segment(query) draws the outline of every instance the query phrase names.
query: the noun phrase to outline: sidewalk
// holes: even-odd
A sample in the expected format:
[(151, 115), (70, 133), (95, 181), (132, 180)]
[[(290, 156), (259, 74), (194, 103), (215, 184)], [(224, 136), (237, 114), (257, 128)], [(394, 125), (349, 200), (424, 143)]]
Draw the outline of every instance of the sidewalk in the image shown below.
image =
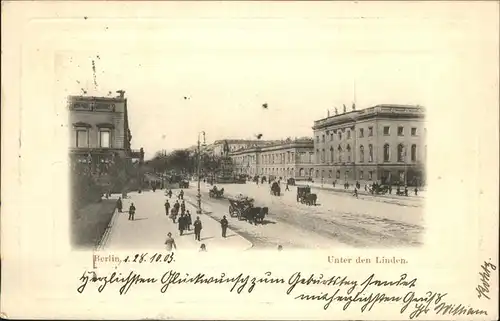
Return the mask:
[[(236, 233), (228, 229), (226, 239), (222, 238), (220, 224), (206, 215), (201, 214), (200, 218), (202, 222), (201, 241), (195, 241), (193, 227), (182, 236), (179, 235), (178, 224), (174, 224), (165, 214), (164, 202), (166, 198), (162, 189), (155, 192), (149, 191), (141, 193), (130, 193), (128, 198), (123, 201), (124, 213), (116, 213), (107, 241), (101, 247), (107, 251), (139, 249), (164, 251), (164, 243), (167, 233), (171, 232), (178, 250), (189, 250), (198, 251), (203, 242), (206, 246), (208, 251), (213, 251), (218, 249), (225, 250), (243, 251), (251, 247), (251, 243)], [(193, 223), (197, 216), (195, 207), (190, 204), (191, 200), (185, 199), (186, 209), (190, 211)], [(128, 209), (132, 201), (136, 208), (135, 221), (128, 221)], [(169, 203), (175, 203), (176, 198), (172, 196)]]
[[(363, 183), (358, 191), (358, 195), (365, 195), (398, 199), (406, 199), (410, 198), (417, 199), (424, 199), (426, 190), (419, 190), (417, 195), (414, 194), (414, 188), (408, 188), (408, 196), (400, 196), (396, 195), (397, 188), (393, 187), (393, 194), (382, 194), (376, 195), (364, 190), (364, 186)], [(336, 192), (348, 193), (353, 194), (354, 192), (354, 184), (350, 184), (348, 190), (344, 189), (343, 184), (336, 184), (335, 188), (331, 183), (327, 184), (328, 183), (320, 184), (322, 183), (301, 182), (297, 182), (296, 186), (310, 186), (311, 188), (315, 188), (324, 190), (328, 190)], [(400, 190), (404, 191), (404, 187)]]

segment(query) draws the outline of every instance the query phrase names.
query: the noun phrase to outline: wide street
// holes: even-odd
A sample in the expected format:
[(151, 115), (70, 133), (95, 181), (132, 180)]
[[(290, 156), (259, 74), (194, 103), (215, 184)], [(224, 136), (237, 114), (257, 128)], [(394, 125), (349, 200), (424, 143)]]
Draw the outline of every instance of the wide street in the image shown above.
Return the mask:
[[(216, 187), (225, 189), (224, 198), (216, 199), (208, 197), (209, 184), (201, 183), (202, 206), (209, 216), (219, 221), (224, 214), (229, 220), (230, 227), (252, 242), (255, 248), (275, 247), (280, 244), (285, 247), (300, 248), (364, 247), (416, 246), (420, 244), (423, 230), (423, 200), (401, 197), (380, 197), (369, 195), (359, 195), (358, 200), (349, 193), (337, 192), (312, 188), (312, 192), (318, 195), (318, 206), (308, 206), (296, 202), (296, 186), (290, 186), (290, 191), (285, 191), (285, 187), (282, 183), (282, 196), (270, 196), (269, 184), (257, 185), (251, 181), (244, 184), (218, 184)], [(269, 213), (263, 225), (253, 225), (245, 221), (240, 221), (236, 218), (230, 218), (228, 211), (229, 202), (225, 197), (236, 195), (240, 193), (255, 199), (255, 206), (268, 206)], [(197, 191), (196, 182), (191, 182), (190, 188), (185, 190), (186, 200), (195, 204)]]

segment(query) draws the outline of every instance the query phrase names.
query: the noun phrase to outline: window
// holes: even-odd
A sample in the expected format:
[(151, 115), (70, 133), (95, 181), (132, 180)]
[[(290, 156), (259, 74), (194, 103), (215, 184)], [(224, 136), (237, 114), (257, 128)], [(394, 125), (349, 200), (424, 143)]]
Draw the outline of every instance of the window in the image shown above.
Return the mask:
[(398, 162), (404, 162), (405, 156), (405, 150), (403, 145), (401, 144), (399, 144), (398, 147)]
[(347, 139), (350, 139), (351, 137), (351, 131), (349, 130), (347, 130)]
[(359, 175), (359, 179), (361, 179), (362, 181), (363, 177), (363, 171), (360, 171)]
[(371, 180), (373, 179), (373, 171), (369, 171), (368, 174), (368, 179)]
[(339, 179), (340, 179), (340, 170), (337, 170), (336, 173), (336, 178)]
[(325, 140), (325, 135), (322, 135), (322, 141), (324, 144)]
[(305, 173), (304, 168), (300, 168), (299, 172), (299, 176), (305, 176)]
[(83, 128), (80, 128), (76, 130), (76, 147), (88, 147), (88, 130)]
[(325, 161), (325, 149), (322, 149), (322, 155), (321, 156), (323, 164)]
[(406, 186), (405, 177), (405, 172), (403, 171), (399, 171), (399, 180), (401, 184), (405, 184)]
[(390, 149), (389, 144), (385, 144), (383, 148), (384, 157), (383, 155), (384, 162), (389, 162), (390, 160)]
[(360, 162), (364, 162), (364, 147), (362, 144), (360, 147)]
[(330, 135), (330, 141), (333, 141), (334, 139), (334, 135), (332, 132)]
[(110, 131), (104, 130), (100, 130), (99, 133), (99, 137), (100, 147), (103, 148), (109, 148), (110, 146)]
[(349, 144), (348, 144), (346, 149), (347, 151), (347, 162), (351, 162), (351, 149)]
[(398, 136), (404, 136), (404, 128), (403, 126), (399, 126), (398, 129)]
[(360, 138), (364, 137), (364, 129), (362, 128), (360, 128), (359, 132), (359, 136)]
[(390, 128), (389, 126), (385, 126), (383, 129), (383, 134), (387, 136), (390, 135)]
[(340, 130), (338, 132), (338, 137), (340, 141), (342, 138), (342, 134)]
[(324, 178), (324, 172), (326, 171), (322, 170), (321, 173), (321, 178)]
[(334, 162), (334, 150), (332, 146), (330, 149), (330, 162)]
[(319, 170), (316, 170), (316, 174), (315, 177), (318, 178), (319, 176)]
[(411, 128), (411, 136), (417, 136), (417, 128)]
[(368, 130), (368, 136), (373, 136), (373, 127), (369, 127)]
[(319, 136), (316, 136), (316, 142), (319, 143)]
[(340, 145), (338, 147), (338, 162), (342, 162), (342, 149)]
[(332, 178), (333, 172), (332, 170), (329, 170), (329, 176), (327, 177)]
[(309, 176), (312, 177), (313, 175), (313, 171), (312, 167), (309, 171)]
[(316, 163), (319, 163), (320, 156), (320, 152), (318, 148), (316, 151)]
[(411, 160), (412, 162), (416, 162), (416, 157), (417, 159), (416, 155), (417, 149), (415, 144), (414, 143), (411, 147)]
[(370, 143), (369, 148), (369, 162), (373, 162), (373, 147)]

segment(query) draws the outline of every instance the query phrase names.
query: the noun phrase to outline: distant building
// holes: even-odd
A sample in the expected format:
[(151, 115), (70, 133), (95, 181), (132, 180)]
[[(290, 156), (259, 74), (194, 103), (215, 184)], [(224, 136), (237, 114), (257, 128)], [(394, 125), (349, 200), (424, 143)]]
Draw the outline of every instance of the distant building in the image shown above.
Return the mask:
[(131, 150), (131, 141), (132, 137), (128, 122), (127, 100), (124, 96), (124, 92), (120, 92), (120, 96), (112, 98), (108, 97), (68, 96), (68, 104), (71, 130), (70, 135), (70, 155), (73, 169), (82, 173), (90, 174), (100, 180), (103, 185), (110, 184), (111, 174), (116, 175), (125, 170), (126, 166), (132, 164), (132, 158), (142, 163), (144, 159), (143, 149), (137, 150)]
[(265, 145), (246, 148), (231, 152), (230, 155), (233, 161), (235, 172), (252, 176), (256, 175), (269, 177), (272, 176), (286, 178), (294, 178), (298, 180), (302, 179), (306, 180), (312, 172), (314, 167), (313, 159), (314, 151), (314, 144), (312, 138), (303, 138), (289, 139), (272, 143)]
[(256, 140), (232, 139), (228, 139), (224, 140), (217, 140), (206, 149), (212, 151), (214, 156), (222, 156), (224, 153), (224, 145), (226, 141), (228, 145), (230, 153), (231, 152), (243, 149), (254, 147), (267, 145), (276, 141), (263, 140), (259, 140), (255, 139)]
[(359, 181), (364, 183), (377, 181), (381, 183), (419, 185), (425, 183), (425, 166), (427, 153), (425, 119), (425, 109), (419, 106), (395, 105), (379, 105), (366, 109), (353, 111), (328, 117), (314, 122), (314, 174), (313, 179), (317, 182), (331, 183), (335, 180), (339, 183), (347, 182), (351, 184)]

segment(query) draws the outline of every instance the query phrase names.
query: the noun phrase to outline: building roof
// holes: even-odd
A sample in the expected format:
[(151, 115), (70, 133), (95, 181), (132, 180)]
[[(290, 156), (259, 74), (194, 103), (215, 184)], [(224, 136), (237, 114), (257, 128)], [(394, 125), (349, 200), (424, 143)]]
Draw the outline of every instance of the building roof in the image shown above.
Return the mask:
[(357, 121), (357, 120), (381, 116), (400, 118), (423, 118), (425, 111), (424, 107), (417, 105), (386, 104), (380, 104), (375, 106), (364, 109), (352, 111), (340, 114), (334, 115), (314, 121), (313, 129), (318, 129), (332, 125), (349, 123)]
[(94, 101), (98, 100), (103, 101), (122, 102), (127, 98), (123, 97), (115, 97), (95, 96), (90, 96), (74, 95), (70, 95), (69, 97), (68, 95), (68, 100), (75, 101), (75, 100), (82, 101)]

